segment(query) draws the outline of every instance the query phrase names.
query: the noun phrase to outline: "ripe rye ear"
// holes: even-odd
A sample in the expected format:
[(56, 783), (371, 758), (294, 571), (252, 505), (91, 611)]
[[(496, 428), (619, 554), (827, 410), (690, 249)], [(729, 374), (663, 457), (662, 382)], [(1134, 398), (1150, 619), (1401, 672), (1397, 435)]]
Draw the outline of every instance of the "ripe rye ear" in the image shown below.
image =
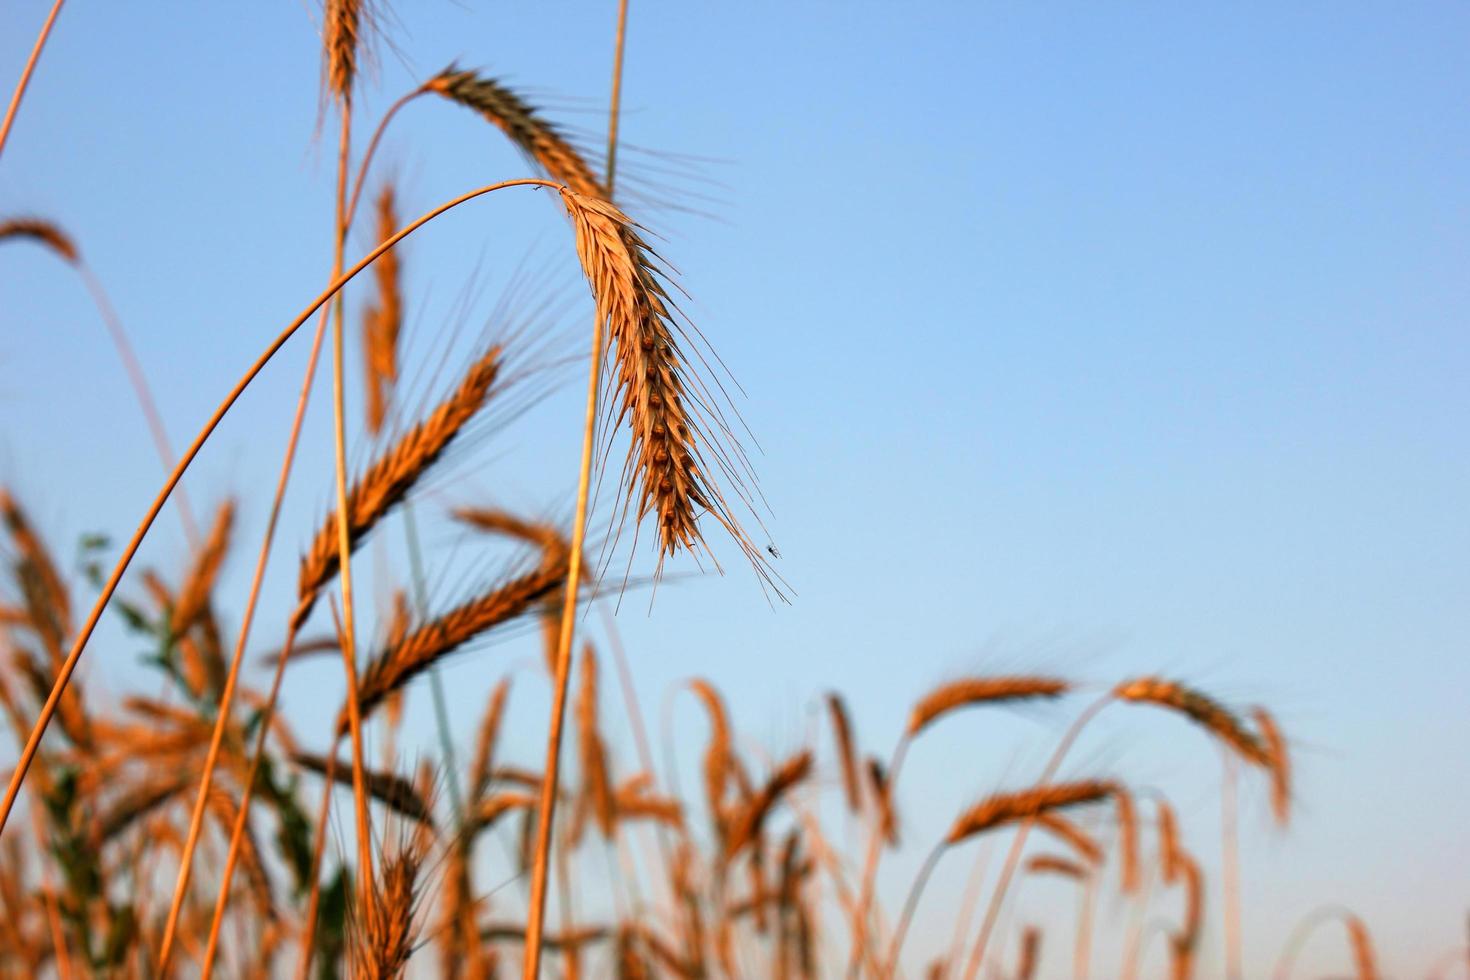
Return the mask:
[[(366, 534), (395, 506), (402, 501), (419, 479), (439, 460), (454, 439), (487, 402), (500, 373), (501, 348), (493, 347), (472, 364), (455, 391), (422, 422), (410, 429), (372, 463), (364, 475), (347, 490), (348, 538), (354, 550)], [(340, 518), (334, 510), (313, 537), (298, 569), (298, 604), (292, 618), (292, 628), (299, 628), (311, 611), (322, 590), (340, 571), (336, 521)]]
[(676, 340), (677, 328), (660, 271), (634, 224), (611, 202), (564, 188), (560, 194), (575, 231), (577, 252), (595, 300), (597, 314), (613, 352), (611, 412), (631, 429), (631, 441), (623, 466), (625, 489), (624, 516), (631, 510), (636, 523), (652, 515), (657, 525), (660, 562), (681, 550), (708, 550), (698, 523), (702, 515), (712, 516), (740, 546), (758, 571), (769, 572), (763, 554), (732, 516), (725, 497), (707, 475), (709, 457), (729, 476), (735, 475), (726, 449), (716, 443), (699, 419), (701, 397), (686, 384), (686, 368)]
[(710, 471), (711, 465), (720, 470), (733, 495), (748, 507), (752, 505), (742, 473), (749, 472), (743, 452), (712, 402), (709, 386), (689, 369), (676, 340), (685, 333), (663, 284), (664, 276), (638, 229), (611, 200), (605, 184), (582, 153), (522, 97), (497, 80), (451, 66), (425, 84), (425, 89), (473, 110), (497, 127), (550, 177), (564, 184), (563, 201), (577, 231), (578, 250), (593, 291), (612, 361), (606, 419), (630, 428), (631, 442), (623, 466), (624, 506), (617, 526), (631, 513), (635, 523), (654, 515), (660, 568), (664, 559), (681, 550), (708, 550), (697, 523), (706, 513), (725, 528), (767, 584), (777, 581), (762, 551), (744, 532)]
[(48, 248), (63, 260), (74, 265), (78, 263), (80, 255), (75, 243), (55, 224), (44, 219), (29, 217), (17, 217), (9, 219), (0, 220), (0, 241), (11, 238), (24, 238), (32, 240)]

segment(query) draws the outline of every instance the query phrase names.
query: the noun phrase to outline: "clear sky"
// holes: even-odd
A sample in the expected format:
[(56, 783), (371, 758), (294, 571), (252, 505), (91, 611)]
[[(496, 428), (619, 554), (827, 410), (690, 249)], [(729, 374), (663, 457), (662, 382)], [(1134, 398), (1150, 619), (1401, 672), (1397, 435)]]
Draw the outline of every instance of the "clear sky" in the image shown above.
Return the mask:
[[(691, 296), (686, 308), (735, 374), (793, 604), (771, 608), (749, 572), (664, 582), (652, 609), (635, 593), (618, 619), (651, 718), (680, 678), (703, 674), (725, 690), (750, 744), (787, 751), (816, 723), (821, 692), (843, 690), (866, 748), (886, 755), (915, 695), (964, 671), (1056, 670), (1099, 683), (1161, 670), (1240, 704), (1267, 703), (1285, 725), (1298, 759), (1297, 818), (1284, 836), (1270, 825), (1265, 786), (1247, 778), (1241, 795), (1247, 975), (1264, 976), (1295, 921), (1321, 902), (1346, 903), (1371, 923), (1388, 976), (1418, 975), (1464, 936), (1470, 861), (1469, 717), (1470, 475), (1470, 180), (1470, 10), (1455, 3), (1064, 4), (804, 2), (725, 4), (632, 0), (626, 81), (626, 169), (668, 207), (642, 211)], [(331, 140), (317, 137), (319, 54), (312, 3), (74, 3), (65, 8), (0, 165), (0, 212), (45, 214), (74, 234), (127, 322), (179, 445), (262, 347), (319, 289), (330, 266)], [(0, 251), (0, 471), (59, 544), (99, 528), (125, 538), (160, 482), (158, 465), (97, 317), (67, 270), (38, 250), (14, 245)], [(454, 59), (517, 83), (597, 144), (610, 69), (613, 3), (398, 3), (388, 18), (361, 118)], [(414, 337), (406, 355), (420, 394), (455, 325), (473, 337), (516, 269), (542, 270), (572, 305), (555, 323), (555, 354), (580, 353), (586, 314), (564, 223), (541, 192), (513, 192), (468, 207), (412, 239), (405, 254)], [(911, 846), (884, 873), (891, 902), (961, 803), (1030, 779), (1079, 703), (959, 719), (914, 750), (901, 789)], [(544, 513), (570, 513), (580, 414), (577, 370), (564, 369), (549, 397), (518, 424), (456, 456), (421, 506), (491, 500)], [(1218, 756), (1202, 736), (1150, 711), (1113, 708), (1079, 749), (1070, 772), (1106, 770), (1164, 790), (1181, 806), (1188, 840), (1218, 884)], [(243, 596), (307, 347), (298, 340), (246, 398), (186, 483), (198, 507), (241, 493), (244, 529), (226, 583)], [(424, 101), (390, 129), (382, 161), (399, 175), (406, 214), (528, 166), (462, 109)], [(489, 687), (508, 664), (519, 664), (514, 744), (529, 762), (543, 730), (544, 689), (525, 646), (477, 651), (446, 672), (465, 741)], [(319, 397), (266, 602), (286, 609), (296, 553), (330, 497), (329, 418)], [(921, 909), (915, 949), (946, 940), (969, 853), (944, 866)], [(473, 589), (472, 543), (447, 525), (429, 525), (441, 597)], [(0, 75), (16, 77), (45, 6), (33, 0), (0, 13)], [(116, 691), (144, 682), (115, 631), (88, 653), (88, 682)], [(303, 668), (287, 707), (303, 730), (339, 702), (331, 671)], [(1054, 923), (1060, 976), (1070, 896), (1027, 889), (1017, 915)], [(674, 701), (681, 765), (692, 765), (704, 734), (695, 707)], [(169, 517), (142, 559), (175, 573), (184, 549)], [(1324, 934), (1303, 959), (1322, 971), (1347, 969), (1346, 953)], [(419, 692), (409, 734), (431, 752), (426, 698)], [(279, 619), (266, 616), (252, 647), (278, 643)], [(1204, 964), (1219, 971), (1217, 901)], [(1104, 903), (1102, 931), (1121, 932), (1123, 906)]]

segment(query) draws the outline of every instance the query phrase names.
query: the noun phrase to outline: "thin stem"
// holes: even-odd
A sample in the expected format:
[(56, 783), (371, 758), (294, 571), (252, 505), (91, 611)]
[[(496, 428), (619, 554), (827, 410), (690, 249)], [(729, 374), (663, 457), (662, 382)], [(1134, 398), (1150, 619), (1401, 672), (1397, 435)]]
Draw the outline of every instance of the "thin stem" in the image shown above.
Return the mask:
[(1082, 884), (1078, 922), (1078, 930), (1074, 955), (1074, 975), (1077, 980), (1087, 980), (1089, 973), (1092, 916), (1095, 893), (1096, 875), (1088, 875)]
[(298, 963), (297, 980), (308, 980), (318, 917), (321, 886), (321, 869), (324, 853), (327, 826), (334, 787), (338, 739), (333, 739), (327, 762), (322, 798), (319, 807), (310, 873), (311, 888), (309, 894), (304, 935), (302, 939)]
[(539, 971), (551, 833), (557, 794), (561, 745), (572, 658), (572, 641), (584, 542), (597, 409), (597, 396), (600, 379), (603, 326), (600, 317), (594, 323), (576, 511), (558, 643), (552, 708), (545, 766), (541, 787), (531, 891), (526, 930), (524, 978), (536, 980)]
[[(118, 315), (100, 281), (82, 257), (65, 261), (77, 273), (94, 304), (116, 350), (139, 404), (165, 472), (171, 470), (175, 462), (163, 421), (154, 401), (144, 372)], [(198, 546), (197, 525), (184, 490), (179, 488), (178, 507), (184, 532), (191, 549)]]
[[(178, 920), (187, 891), (193, 857), (202, 828), (204, 813), (225, 729), (228, 723), (249, 625), (241, 630), (217, 710), (215, 723), (186, 837), (159, 957), (159, 973), (166, 976)], [(341, 273), (343, 234), (341, 226), (345, 196), (346, 167), (348, 147), (348, 113), (344, 110), (339, 152), (338, 235), (331, 279), (335, 280)], [(258, 562), (247, 608), (247, 625), (253, 617), (254, 605), (262, 580), (274, 530), (272, 521)], [(308, 394), (314, 372), (320, 336), (319, 329), (303, 394)], [(296, 431), (293, 430), (287, 461), (294, 457)], [(214, 947), (212, 942), (206, 949), (206, 962)], [(338, 513), (345, 513), (345, 509), (339, 505)], [(355, 683), (348, 688), (355, 691)], [(298, 408), (304, 407), (304, 398)], [(355, 768), (354, 776), (361, 773)], [(278, 489), (284, 490), (284, 482)]]
[[(150, 386), (119, 318), (100, 282), (87, 264), (78, 260), (76, 268), (95, 304), (120, 358), (146, 420), (156, 450), (165, 472), (172, 468), (175, 461), (162, 417), (152, 396)], [(185, 535), (192, 549), (198, 546), (199, 539), (197, 525), (185, 490), (181, 486), (178, 491), (177, 506)]]
[[(335, 298), (333, 320), (333, 381), (334, 443), (339, 581), (342, 598), (342, 655), (346, 682), (359, 867), (359, 881), (364, 898), (369, 894), (373, 877), (372, 847), (364, 764), (356, 665), (355, 626), (351, 563), (352, 549), (348, 527), (345, 418), (344, 337), (341, 294)], [(346, 235), (347, 174), (350, 144), (351, 102), (345, 96), (341, 105), (336, 210), (337, 234), (333, 267), (334, 278), (340, 271)], [(364, 900), (364, 911), (371, 913)]]
[[(600, 315), (594, 320), (576, 508), (556, 659), (555, 684), (545, 767), (541, 786), (531, 892), (525, 936), (524, 978), (534, 980), (539, 977), (551, 833), (557, 796), (561, 744), (572, 657), (572, 642), (585, 536), (592, 461), (594, 447), (604, 325)], [(621, 73), (625, 40), (627, 0), (620, 0), (619, 21), (615, 40), (614, 73), (609, 114), (609, 147), (605, 185), (610, 198), (612, 193), (621, 91)]]
[[(436, 664), (431, 664), (428, 673), (437, 731), (446, 774), (446, 781), (457, 827), (462, 827), (465, 817), (464, 795), (460, 785), (457, 762), (449, 723), (447, 701), (443, 681)], [(410, 501), (406, 500), (402, 504), (410, 568), (410, 573), (418, 615), (426, 619), (428, 606), (422, 557), (416, 523)]]
[(902, 944), (917, 907), (920, 896), (946, 847), (943, 841), (931, 850), (909, 890), (900, 916), (896, 924), (894, 933), (882, 972), (877, 975), (880, 977), (896, 977)]
[(1289, 980), (1296, 959), (1306, 941), (1320, 924), (1333, 920), (1341, 921), (1345, 926), (1353, 919), (1353, 912), (1340, 905), (1332, 904), (1315, 908), (1298, 922), (1283, 947), (1272, 974), (1273, 980)]
[[(289, 628), (277, 663), (268, 697), (260, 719), (253, 756), (233, 827), (212, 919), (210, 934), (202, 968), (202, 980), (207, 980), (211, 974), (222, 920), (227, 905), (231, 881), (243, 840), (256, 779), (264, 756), (265, 742), (274, 714), (284, 673), (295, 639), (295, 628)], [(312, 389), (327, 324), (327, 312), (323, 311), (314, 335), (266, 529), (231, 668), (231, 677), (237, 672), (247, 636), (252, 624), (264, 572), (272, 546)], [(422, 92), (421, 88), (398, 99), (378, 123), (358, 169), (345, 223), (350, 230), (371, 159), (389, 121), (402, 106)], [(227, 712), (222, 710), (216, 727), (224, 723)], [(206, 766), (204, 778), (206, 785), (212, 767)]]
[(625, 47), (628, 0), (619, 0), (619, 8), (615, 39), (614, 60), (611, 87), (605, 182), (608, 197), (612, 198), (620, 116), (621, 90)]
[(539, 186), (559, 190), (562, 185), (540, 178), (520, 178), (480, 187), (432, 209), (383, 242), (328, 287), (276, 337), (239, 380), (212, 414), (176, 465), (133, 534), (78, 633), (16, 763), (0, 811), (0, 832), (4, 827), (42, 739), (80, 658), (106, 607), (147, 533), (184, 473), (227, 413), (252, 381), (306, 320), (381, 255), (434, 218), (476, 197), (513, 186)]
[(1140, 960), (1142, 935), (1148, 904), (1152, 896), (1156, 878), (1155, 868), (1151, 862), (1147, 872), (1142, 892), (1134, 906), (1124, 941), (1123, 959), (1120, 974), (1120, 980), (1136, 980)]
[[(861, 958), (872, 955), (868, 948), (867, 929), (870, 909), (873, 902), (884, 831), (883, 818), (885, 801), (875, 798), (873, 802), (872, 822), (860, 886), (860, 895), (853, 927), (854, 939), (849, 961), (848, 976), (856, 977)], [(887, 770), (885, 793), (890, 807), (895, 793), (897, 780), (911, 740), (906, 732), (896, 745)]]
[(1241, 973), (1241, 945), (1242, 941), (1240, 915), (1239, 856), (1237, 822), (1237, 792), (1238, 774), (1233, 754), (1227, 751), (1223, 753), (1224, 764), (1221, 793), (1222, 813), (1222, 877), (1226, 972), (1226, 980), (1239, 980)]
[(945, 956), (944, 976), (948, 977), (958, 969), (960, 957), (964, 950), (965, 938), (979, 895), (980, 888), (993, 853), (992, 842), (988, 840), (981, 845), (971, 869), (955, 924), (955, 929)]
[[(49, 863), (43, 860), (40, 864), (41, 886), (48, 926), (58, 973), (58, 980), (71, 980), (72, 973), (70, 957), (66, 945)], [(44, 853), (47, 848), (47, 843), (42, 814), (42, 802), (33, 796), (31, 809), (32, 825), (38, 849)]]
[(374, 130), (358, 168), (350, 198), (346, 209), (343, 236), (351, 228), (364, 187), (366, 174), (388, 124), (406, 104), (427, 91), (422, 85), (397, 99), (382, 116)]
[[(605, 604), (599, 603), (598, 607), (612, 652), (625, 705), (641, 766), (658, 787), (659, 777), (654, 761), (641, 706), (636, 691), (626, 653), (616, 626), (616, 620)], [(659, 821), (652, 831), (657, 842), (665, 871), (673, 865), (673, 851), (669, 839), (670, 829)]]
[[(219, 929), (225, 920), (225, 908), (229, 903), (229, 883), (234, 875), (245, 833), (245, 822), (260, 774), (260, 762), (265, 754), (266, 733), (270, 731), (270, 710), (281, 690), (281, 678), (295, 638), (295, 630), (288, 630), (275, 673), (270, 682), (270, 695), (260, 719), (260, 728), (256, 733), (256, 747), (250, 761), (250, 771), (240, 792), (240, 805), (235, 812), (235, 822), (229, 831), (229, 848), (225, 855), (225, 866), (219, 875), (219, 891), (215, 898), (215, 913), (209, 925), (209, 942), (204, 948), (204, 962), (201, 966), (200, 980), (208, 980), (215, 966), (215, 953), (219, 947)], [(302, 398), (291, 438), (292, 445), (287, 451), (287, 462), (282, 466), (281, 479), (276, 492), (285, 494), (285, 479), (290, 473), (290, 461), (295, 449), (294, 443), (307, 402)], [(244, 623), (250, 622), (250, 612), (259, 589), (259, 576), (252, 587)], [(270, 525), (266, 533), (273, 533), (281, 499), (278, 495), (270, 517)], [(258, 577), (270, 550), (269, 538), (265, 540), (256, 573)], [(312, 350), (313, 367), (322, 344), (322, 331), (318, 331)], [(313, 374), (308, 370), (307, 379)]]
[[(969, 958), (963, 975), (965, 980), (973, 980), (977, 976), (1006, 891), (1014, 874), (1029, 831), (1033, 823), (1032, 818), (1026, 818), (1017, 830), (986, 912), (978, 938)], [(1063, 736), (1036, 785), (1041, 788), (1049, 785), (1065, 757), (1081, 732), (1092, 719), (1113, 700), (1110, 693), (1096, 700), (1083, 711)]]
[(40, 55), (62, 6), (64, 0), (55, 0), (38, 36), (9, 103), (3, 122), (0, 126), (0, 152), (2, 152), (11, 129), (21, 101), (28, 86), (30, 79)]

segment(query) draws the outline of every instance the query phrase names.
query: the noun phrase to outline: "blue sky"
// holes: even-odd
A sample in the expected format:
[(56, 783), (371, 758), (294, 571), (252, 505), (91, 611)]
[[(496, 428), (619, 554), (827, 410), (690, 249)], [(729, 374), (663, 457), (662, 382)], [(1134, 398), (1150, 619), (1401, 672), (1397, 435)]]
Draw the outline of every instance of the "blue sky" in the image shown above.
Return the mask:
[[(1420, 970), (1463, 937), (1470, 802), (1456, 748), (1470, 741), (1467, 658), (1470, 312), (1470, 130), (1466, 8), (1456, 4), (1035, 5), (847, 2), (717, 4), (633, 0), (625, 88), (626, 174), (709, 216), (656, 207), (643, 213), (692, 298), (686, 308), (737, 377), (792, 605), (771, 608), (749, 573), (665, 582), (651, 610), (636, 596), (618, 618), (651, 717), (681, 678), (703, 674), (722, 687), (751, 742), (778, 754), (803, 738), (828, 687), (845, 692), (866, 748), (886, 754), (915, 695), (964, 671), (1057, 670), (1100, 683), (1158, 670), (1279, 714), (1297, 752), (1299, 815), (1285, 836), (1270, 827), (1264, 786), (1247, 779), (1242, 797), (1248, 975), (1264, 975), (1295, 920), (1323, 901), (1351, 905), (1373, 925), (1388, 974)], [(330, 262), (331, 140), (318, 137), (318, 43), (311, 4), (76, 4), (65, 8), (0, 165), (0, 210), (51, 216), (73, 233), (122, 312), (180, 445), (269, 338), (321, 287)], [(8, 245), (0, 256), (0, 469), (58, 543), (97, 528), (124, 537), (160, 482), (156, 460), (96, 316), (66, 269), (37, 250)], [(363, 118), (453, 59), (520, 84), (597, 145), (610, 67), (611, 4), (397, 4), (363, 100)], [(586, 315), (565, 226), (543, 194), (514, 190), (465, 208), (410, 240), (405, 256), (415, 341), (406, 354), (421, 394), (457, 323), (464, 350), (516, 269), (543, 270), (571, 310), (551, 324), (559, 354), (580, 353)], [(960, 720), (916, 749), (903, 777), (913, 841), (933, 840), (964, 801), (1029, 777), (1079, 704)], [(569, 368), (525, 420), (457, 455), (421, 506), (490, 499), (543, 513), (569, 513), (582, 385)], [(253, 388), (187, 479), (197, 506), (242, 493), (244, 528), (226, 583), (243, 595), (305, 355), (297, 341)], [(1103, 767), (1170, 793), (1209, 872), (1218, 860), (1217, 756), (1201, 736), (1167, 718), (1116, 708), (1077, 751), (1074, 773)], [(382, 161), (399, 176), (406, 214), (527, 167), (493, 131), (460, 109), (424, 101), (393, 124)], [(329, 415), (318, 397), (266, 601), (287, 608), (295, 553), (330, 499)], [(475, 717), (498, 673), (535, 655), (529, 646), (480, 651), (447, 670), (456, 717)], [(473, 588), (472, 543), (443, 523), (426, 533), (447, 599)], [(125, 640), (100, 634), (86, 676), (117, 692), (140, 681)], [(520, 669), (515, 743), (529, 762), (543, 728), (544, 684)], [(3, 13), (0, 61), (14, 77), (43, 14), (34, 3)], [(334, 676), (321, 670), (286, 693), (290, 716), (304, 726)], [(167, 518), (141, 560), (173, 571), (184, 549)], [(692, 704), (676, 701), (680, 762), (692, 763), (703, 732)], [(1071, 900), (1036, 889), (1020, 911), (1065, 924)], [(956, 900), (968, 859), (938, 875), (925, 909)], [(901, 889), (922, 851), (911, 846), (885, 872), (885, 891)], [(1323, 935), (1302, 963), (1343, 970), (1347, 958)], [(951, 919), (935, 914), (911, 945), (942, 942)], [(429, 750), (427, 699), (420, 694), (409, 723)], [(267, 615), (253, 647), (274, 644), (279, 624)], [(1219, 970), (1216, 904), (1205, 966)], [(1104, 906), (1103, 926), (1118, 933), (1122, 907)], [(1049, 969), (1066, 966), (1060, 923)]]

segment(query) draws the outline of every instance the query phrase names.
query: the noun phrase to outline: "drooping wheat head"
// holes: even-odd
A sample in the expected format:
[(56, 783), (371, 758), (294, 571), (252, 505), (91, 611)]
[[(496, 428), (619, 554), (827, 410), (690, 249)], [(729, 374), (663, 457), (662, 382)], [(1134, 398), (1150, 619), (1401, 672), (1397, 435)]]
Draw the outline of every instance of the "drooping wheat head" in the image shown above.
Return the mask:
[(916, 736), (929, 726), (951, 712), (973, 706), (1037, 699), (1050, 699), (1059, 697), (1070, 690), (1070, 682), (1057, 678), (1039, 676), (1020, 675), (1016, 676), (968, 677), (939, 685), (919, 700), (911, 711), (907, 729), (909, 737)]
[(1179, 713), (1208, 730), (1246, 762), (1269, 770), (1271, 761), (1262, 740), (1247, 729), (1236, 715), (1220, 703), (1204, 693), (1177, 682), (1157, 677), (1144, 677), (1123, 682), (1114, 689), (1114, 696), (1121, 700), (1156, 705)]
[(1107, 781), (1088, 780), (1040, 786), (1020, 791), (992, 795), (962, 812), (953, 824), (945, 840), (950, 847), (992, 829), (1035, 818), (1044, 813), (1102, 801), (1114, 795), (1119, 784)]
[(1084, 861), (1092, 865), (1100, 864), (1103, 858), (1102, 848), (1094, 837), (1074, 821), (1057, 812), (1045, 812), (1036, 817), (1036, 824), (1070, 845)]
[(80, 253), (72, 239), (63, 232), (57, 225), (44, 219), (33, 217), (16, 217), (7, 219), (0, 219), (0, 241), (12, 238), (30, 239), (48, 248), (64, 261), (70, 264), (77, 264), (80, 259)]
[(1266, 752), (1271, 778), (1272, 809), (1278, 823), (1284, 827), (1290, 819), (1291, 785), (1291, 765), (1289, 752), (1286, 741), (1272, 714), (1263, 707), (1257, 707), (1251, 712)]
[(1084, 880), (1090, 875), (1087, 865), (1067, 857), (1051, 854), (1037, 854), (1029, 858), (1026, 865), (1027, 870), (1034, 874), (1052, 874), (1078, 881)]

